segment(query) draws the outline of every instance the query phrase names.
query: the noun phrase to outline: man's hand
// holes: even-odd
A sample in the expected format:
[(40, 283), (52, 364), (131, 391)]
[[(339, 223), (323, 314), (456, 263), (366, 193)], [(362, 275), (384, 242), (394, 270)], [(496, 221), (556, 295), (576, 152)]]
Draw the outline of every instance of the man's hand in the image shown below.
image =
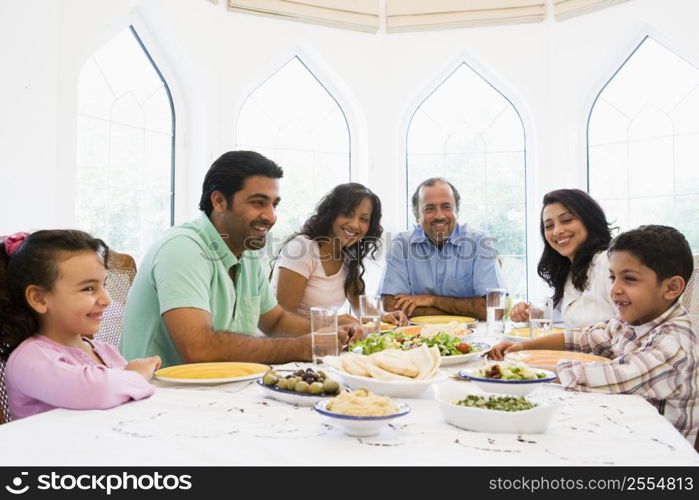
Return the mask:
[(398, 309), (402, 310), (408, 318), (411, 316), (416, 307), (432, 307), (434, 304), (432, 295), (408, 295), (400, 294), (395, 296), (394, 306)]

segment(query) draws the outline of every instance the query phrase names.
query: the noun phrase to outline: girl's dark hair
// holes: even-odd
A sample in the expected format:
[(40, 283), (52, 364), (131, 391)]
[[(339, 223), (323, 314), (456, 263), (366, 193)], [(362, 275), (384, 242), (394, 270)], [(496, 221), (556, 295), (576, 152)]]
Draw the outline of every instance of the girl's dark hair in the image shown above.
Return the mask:
[(72, 253), (86, 251), (94, 251), (100, 254), (107, 268), (109, 249), (103, 241), (92, 237), (87, 233), (76, 230), (41, 230), (33, 233), (26, 237), (17, 250), (9, 257), (6, 251), (4, 238), (0, 238), (0, 359), (6, 360), (9, 355), (22, 341), (38, 332), (40, 327), (39, 316), (27, 303), (25, 293), (28, 286), (35, 285), (49, 292), (53, 287), (59, 275), (59, 262)]
[[(540, 231), (544, 244), (544, 249), (537, 268), (539, 276), (550, 286), (554, 288), (554, 294), (553, 298), (554, 306), (558, 306), (562, 299), (565, 285), (568, 275), (572, 273), (572, 283), (577, 290), (584, 291), (588, 281), (588, 270), (594, 256), (599, 252), (607, 248), (611, 240), (611, 229), (604, 212), (600, 205), (584, 191), (577, 189), (560, 189), (544, 194), (540, 222)], [(572, 262), (552, 248), (546, 239), (543, 218), (543, 211), (545, 207), (554, 203), (560, 203), (574, 215), (580, 219), (587, 230), (588, 234), (587, 239), (578, 249)]]
[(358, 241), (350, 246), (343, 249), (343, 264), (346, 268), (347, 274), (344, 284), (345, 296), (351, 289), (355, 295), (363, 294), (365, 289), (363, 277), (365, 271), (363, 260), (365, 256), (369, 255), (374, 258), (381, 244), (380, 239), (383, 229), (380, 223), (381, 217), (381, 202), (377, 195), (360, 183), (345, 183), (337, 186), (322, 198), (316, 207), (315, 212), (304, 224), (301, 231), (291, 235), (281, 247), (280, 252), (289, 241), (299, 235), (304, 235), (315, 241), (326, 241), (331, 235), (332, 225), (339, 214), (350, 215), (366, 197), (371, 200), (372, 206), (372, 212), (367, 233)]

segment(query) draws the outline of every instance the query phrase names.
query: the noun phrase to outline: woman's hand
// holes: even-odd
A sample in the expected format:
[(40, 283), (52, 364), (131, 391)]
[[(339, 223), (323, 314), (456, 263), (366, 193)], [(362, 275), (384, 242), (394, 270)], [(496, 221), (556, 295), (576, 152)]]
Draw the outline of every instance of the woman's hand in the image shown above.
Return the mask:
[(537, 318), (541, 318), (543, 315), (543, 311), (539, 309), (535, 308), (530, 308), (528, 303), (524, 302), (520, 302), (513, 306), (510, 312), (510, 317), (513, 322), (524, 322), (529, 321), (530, 317)]
[(343, 325), (338, 328), (338, 337), (340, 344), (340, 351), (346, 346), (360, 340), (367, 335), (368, 329), (357, 322)]
[(160, 367), (161, 363), (161, 358), (158, 356), (153, 356), (151, 357), (135, 359), (127, 363), (124, 369), (138, 373), (143, 376), (147, 380), (151, 380), (153, 376), (154, 371)]
[(503, 360), (506, 353), (515, 352), (523, 349), (524, 347), (523, 343), (515, 343), (507, 341), (503, 341), (492, 347), (488, 354), (488, 358), (496, 360)]
[(357, 323), (360, 321), (357, 318), (350, 314), (342, 314), (338, 316), (338, 325), (344, 325), (348, 324)]
[(525, 302), (519, 302), (512, 307), (510, 313), (510, 317), (513, 322), (524, 322), (529, 320), (529, 305)]
[(386, 313), (383, 314), (381, 320), (385, 322), (395, 324), (399, 326), (404, 326), (408, 324), (408, 319), (406, 315), (402, 310), (398, 309), (398, 310)]

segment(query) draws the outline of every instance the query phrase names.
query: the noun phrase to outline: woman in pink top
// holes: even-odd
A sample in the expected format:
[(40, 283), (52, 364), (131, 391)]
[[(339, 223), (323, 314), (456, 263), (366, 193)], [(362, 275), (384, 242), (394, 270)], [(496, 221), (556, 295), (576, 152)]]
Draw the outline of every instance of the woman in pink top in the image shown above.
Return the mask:
[(157, 356), (127, 362), (113, 346), (83, 337), (97, 332), (104, 312), (111, 300), (104, 287), (109, 250), (103, 242), (81, 231), (69, 230), (48, 230), (31, 234), (21, 233), (6, 237), (0, 244), (0, 357), (6, 361), (5, 378), (10, 412), (13, 418), (21, 418), (59, 407), (71, 409), (103, 409), (150, 396), (155, 389), (149, 382), (161, 362)]
[[(310, 317), (310, 306), (342, 306), (347, 298), (355, 312), (359, 309), (359, 296), (366, 293), (364, 279), (364, 259), (368, 254), (373, 258), (378, 250), (383, 229), (380, 224), (381, 214), (381, 203), (377, 195), (363, 185), (356, 183), (345, 183), (337, 186), (320, 201), (315, 212), (306, 222), (300, 232), (293, 235), (285, 242), (276, 261), (272, 276), (272, 283), (279, 304), (286, 309), (306, 317)], [(385, 314), (384, 320), (405, 325), (407, 320), (401, 311)], [(344, 315), (339, 318), (341, 323), (357, 322), (356, 318), (350, 315)]]

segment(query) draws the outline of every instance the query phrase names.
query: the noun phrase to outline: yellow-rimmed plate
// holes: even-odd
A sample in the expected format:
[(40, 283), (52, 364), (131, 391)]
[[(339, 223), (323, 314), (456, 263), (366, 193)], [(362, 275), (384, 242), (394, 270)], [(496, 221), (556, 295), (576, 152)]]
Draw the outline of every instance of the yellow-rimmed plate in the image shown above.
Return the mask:
[(575, 360), (583, 363), (598, 362), (608, 362), (612, 360), (601, 356), (585, 353), (568, 351), (546, 350), (523, 350), (506, 354), (504, 358), (508, 361), (524, 363), (532, 367), (547, 369), (555, 368), (558, 362), (562, 360)]
[(439, 324), (447, 324), (453, 322), (464, 323), (471, 324), (477, 322), (476, 318), (460, 316), (442, 315), (434, 315), (432, 316), (422, 316), (414, 317), (410, 318), (410, 322), (416, 324), (424, 325)]
[[(513, 328), (507, 332), (507, 336), (514, 337), (519, 339), (523, 338), (527, 339), (531, 337), (530, 336), (529, 327), (523, 327), (519, 328)], [(536, 338), (547, 335), (553, 333), (562, 333), (565, 329), (558, 327), (552, 327), (548, 332), (542, 328), (536, 328), (534, 329), (532, 338)]]
[(243, 362), (212, 362), (208, 363), (196, 363), (177, 365), (157, 370), (154, 375), (158, 380), (182, 384), (213, 384), (251, 380), (261, 377), (272, 368), (267, 365), (263, 364)]

